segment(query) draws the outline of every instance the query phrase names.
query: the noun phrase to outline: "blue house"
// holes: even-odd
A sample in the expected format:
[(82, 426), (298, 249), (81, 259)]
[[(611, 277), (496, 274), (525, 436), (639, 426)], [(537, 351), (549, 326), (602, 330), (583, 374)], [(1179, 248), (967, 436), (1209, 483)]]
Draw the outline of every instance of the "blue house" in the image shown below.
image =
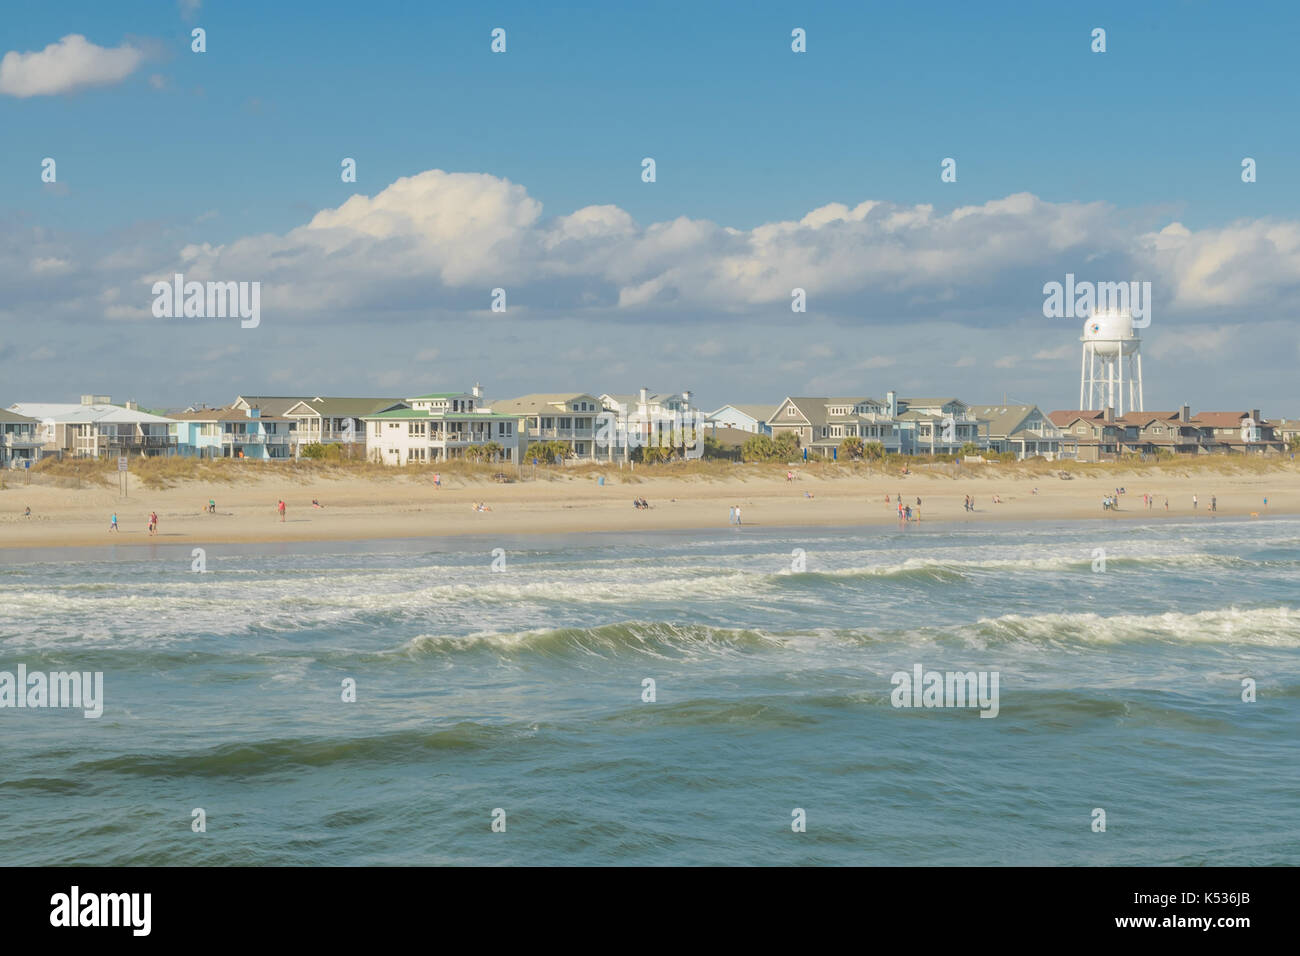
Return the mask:
[(215, 409), (198, 408), (168, 415), (175, 422), (171, 427), (176, 438), (177, 453), (183, 456), (209, 458), (239, 458), (269, 460), (287, 460), (290, 456), (291, 438), (296, 422), (291, 419), (273, 416), (262, 416), (258, 406), (243, 408), (227, 406)]

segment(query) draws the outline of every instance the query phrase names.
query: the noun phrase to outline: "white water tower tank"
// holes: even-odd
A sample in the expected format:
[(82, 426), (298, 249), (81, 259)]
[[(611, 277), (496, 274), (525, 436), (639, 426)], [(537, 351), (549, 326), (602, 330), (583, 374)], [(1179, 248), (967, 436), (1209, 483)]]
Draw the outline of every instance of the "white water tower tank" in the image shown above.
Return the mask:
[(1112, 356), (1121, 354), (1130, 355), (1137, 351), (1139, 341), (1134, 329), (1132, 315), (1128, 312), (1109, 311), (1096, 313), (1085, 322), (1084, 327), (1083, 342), (1092, 344), (1092, 348), (1097, 355)]

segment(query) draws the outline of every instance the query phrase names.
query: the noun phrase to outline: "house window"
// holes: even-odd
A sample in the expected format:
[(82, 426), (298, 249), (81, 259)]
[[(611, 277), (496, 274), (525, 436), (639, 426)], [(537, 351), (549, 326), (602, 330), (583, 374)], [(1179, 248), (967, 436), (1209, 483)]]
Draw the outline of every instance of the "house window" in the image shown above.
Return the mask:
[(787, 417), (796, 417), (796, 408), (793, 406), (787, 406)]

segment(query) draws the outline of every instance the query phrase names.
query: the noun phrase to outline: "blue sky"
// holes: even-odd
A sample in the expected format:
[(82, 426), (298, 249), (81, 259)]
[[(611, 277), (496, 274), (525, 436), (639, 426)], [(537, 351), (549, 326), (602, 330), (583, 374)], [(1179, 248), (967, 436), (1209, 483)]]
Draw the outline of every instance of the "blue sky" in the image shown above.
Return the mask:
[[(102, 48), (133, 47), (143, 62), (119, 81), (48, 95), (0, 95), (0, 221), (15, 271), (38, 235), (57, 268), (7, 276), (14, 294), (0, 306), (0, 359), (43, 348), (66, 385), (35, 365), (20, 365), (0, 401), (58, 399), (92, 390), (164, 404), (230, 399), (229, 391), (282, 391), (298, 373), (314, 377), (291, 390), (384, 393), (459, 386), (467, 364), (494, 394), (575, 387), (605, 391), (693, 389), (708, 402), (777, 400), (787, 393), (881, 393), (889, 387), (963, 391), (974, 402), (1009, 392), (1049, 407), (1072, 407), (1077, 381), (1076, 334), (1035, 315), (1042, 283), (1102, 263), (1097, 279), (1166, 278), (1153, 335), (1204, 336), (1207, 355), (1173, 341), (1147, 360), (1148, 407), (1271, 405), (1271, 414), (1296, 415), (1295, 252), (1287, 245), (1300, 213), (1295, 6), (1214, 3), (788, 4), (515, 4), (160, 2), (9, 3), (0, 52), (35, 53), (73, 33)], [(579, 283), (591, 264), (551, 262), (459, 282), (441, 267), (426, 285), (381, 302), (372, 284), (361, 303), (278, 321), (270, 311), (258, 338), (230, 327), (180, 328), (93, 314), (94, 289), (148, 306), (148, 273), (168, 274), (185, 245), (231, 246), (258, 236), (287, 237), (322, 211), (432, 170), (485, 175), (516, 184), (541, 206), (538, 222), (594, 206), (622, 209), (641, 230), (680, 219), (743, 231), (801, 219), (822, 206), (876, 201), (904, 210), (930, 205), (937, 218), (1027, 192), (1053, 210), (1105, 206), (1079, 242), (1043, 261), (1022, 252), (949, 284), (922, 267), (830, 283), (798, 323), (808, 341), (829, 342), (832, 356), (748, 347), (791, 334), (788, 296), (729, 307), (664, 266), (671, 292), (650, 299), (602, 293), (625, 280), (616, 264)], [(1202, 260), (1230, 241), (1238, 269), (1264, 258), (1262, 278), (1245, 292), (1204, 289), (1198, 301), (1185, 264), (1193, 252), (1145, 260), (1133, 250), (1173, 222), (1201, 238)], [(104, 368), (102, 345), (111, 340), (129, 354), (178, 348), (204, 356), (204, 369), (167, 370), (147, 392), (134, 368)], [(484, 285), (516, 288), (533, 311), (492, 326), (493, 348), (482, 347)], [(1283, 346), (1261, 369), (1258, 349), (1231, 358), (1229, 374), (1205, 377), (1225, 362), (1224, 324), (1238, 324)], [(1023, 361), (987, 375), (1006, 342), (1034, 340)], [(265, 285), (318, 282), (314, 275), (271, 272)], [(885, 233), (864, 244), (863, 256), (886, 254), (895, 240)], [(40, 160), (57, 159), (58, 187), (40, 182)], [(491, 28), (507, 29), (507, 53), (489, 52)], [(808, 53), (790, 52), (791, 28), (807, 29)], [(358, 183), (340, 182), (341, 158), (357, 159)], [(939, 181), (941, 158), (957, 159), (957, 183)], [(190, 52), (191, 27), (207, 30), (207, 53)], [(1241, 183), (1240, 161), (1257, 160), (1258, 182)], [(640, 159), (656, 158), (657, 182), (642, 183)], [(1107, 30), (1107, 52), (1090, 52), (1092, 28)], [(833, 368), (844, 347), (866, 367)], [(1257, 224), (1245, 237), (1220, 234), (1240, 221)], [(935, 335), (955, 359), (935, 363)], [(819, 236), (813, 260), (839, 241)], [(1042, 229), (1070, 229), (1071, 213)], [(374, 347), (358, 356), (348, 336)], [(608, 351), (583, 357), (584, 341)], [(683, 266), (700, 258), (686, 243)]]

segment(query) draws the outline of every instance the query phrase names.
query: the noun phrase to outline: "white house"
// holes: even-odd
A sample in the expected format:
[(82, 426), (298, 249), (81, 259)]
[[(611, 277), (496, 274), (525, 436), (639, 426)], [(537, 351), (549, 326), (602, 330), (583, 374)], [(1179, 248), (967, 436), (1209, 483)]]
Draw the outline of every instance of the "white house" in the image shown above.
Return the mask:
[(109, 457), (126, 455), (159, 456), (175, 454), (178, 437), (170, 433), (171, 419), (139, 410), (135, 402), (117, 406), (101, 400), (108, 397), (86, 395), (80, 404), (64, 403), (16, 403), (8, 407), (11, 411), (40, 421), (36, 433), (41, 443), (41, 454), (69, 454), (76, 457)]
[(494, 461), (515, 464), (522, 459), (528, 437), (518, 415), (498, 414), (480, 404), (481, 392), (476, 385), (473, 393), (437, 393), (404, 399), (398, 407), (363, 416), (363, 429), (367, 455), (371, 460), (394, 466), (425, 463), (468, 457), (476, 447), (489, 446)]
[(513, 399), (494, 401), (490, 404), (491, 412), (523, 421), (525, 428), (525, 443), (556, 441), (569, 445), (570, 457), (589, 460), (608, 456), (609, 449), (602, 449), (597, 453), (597, 416), (604, 411), (601, 401), (593, 395), (585, 393), (533, 393)]

